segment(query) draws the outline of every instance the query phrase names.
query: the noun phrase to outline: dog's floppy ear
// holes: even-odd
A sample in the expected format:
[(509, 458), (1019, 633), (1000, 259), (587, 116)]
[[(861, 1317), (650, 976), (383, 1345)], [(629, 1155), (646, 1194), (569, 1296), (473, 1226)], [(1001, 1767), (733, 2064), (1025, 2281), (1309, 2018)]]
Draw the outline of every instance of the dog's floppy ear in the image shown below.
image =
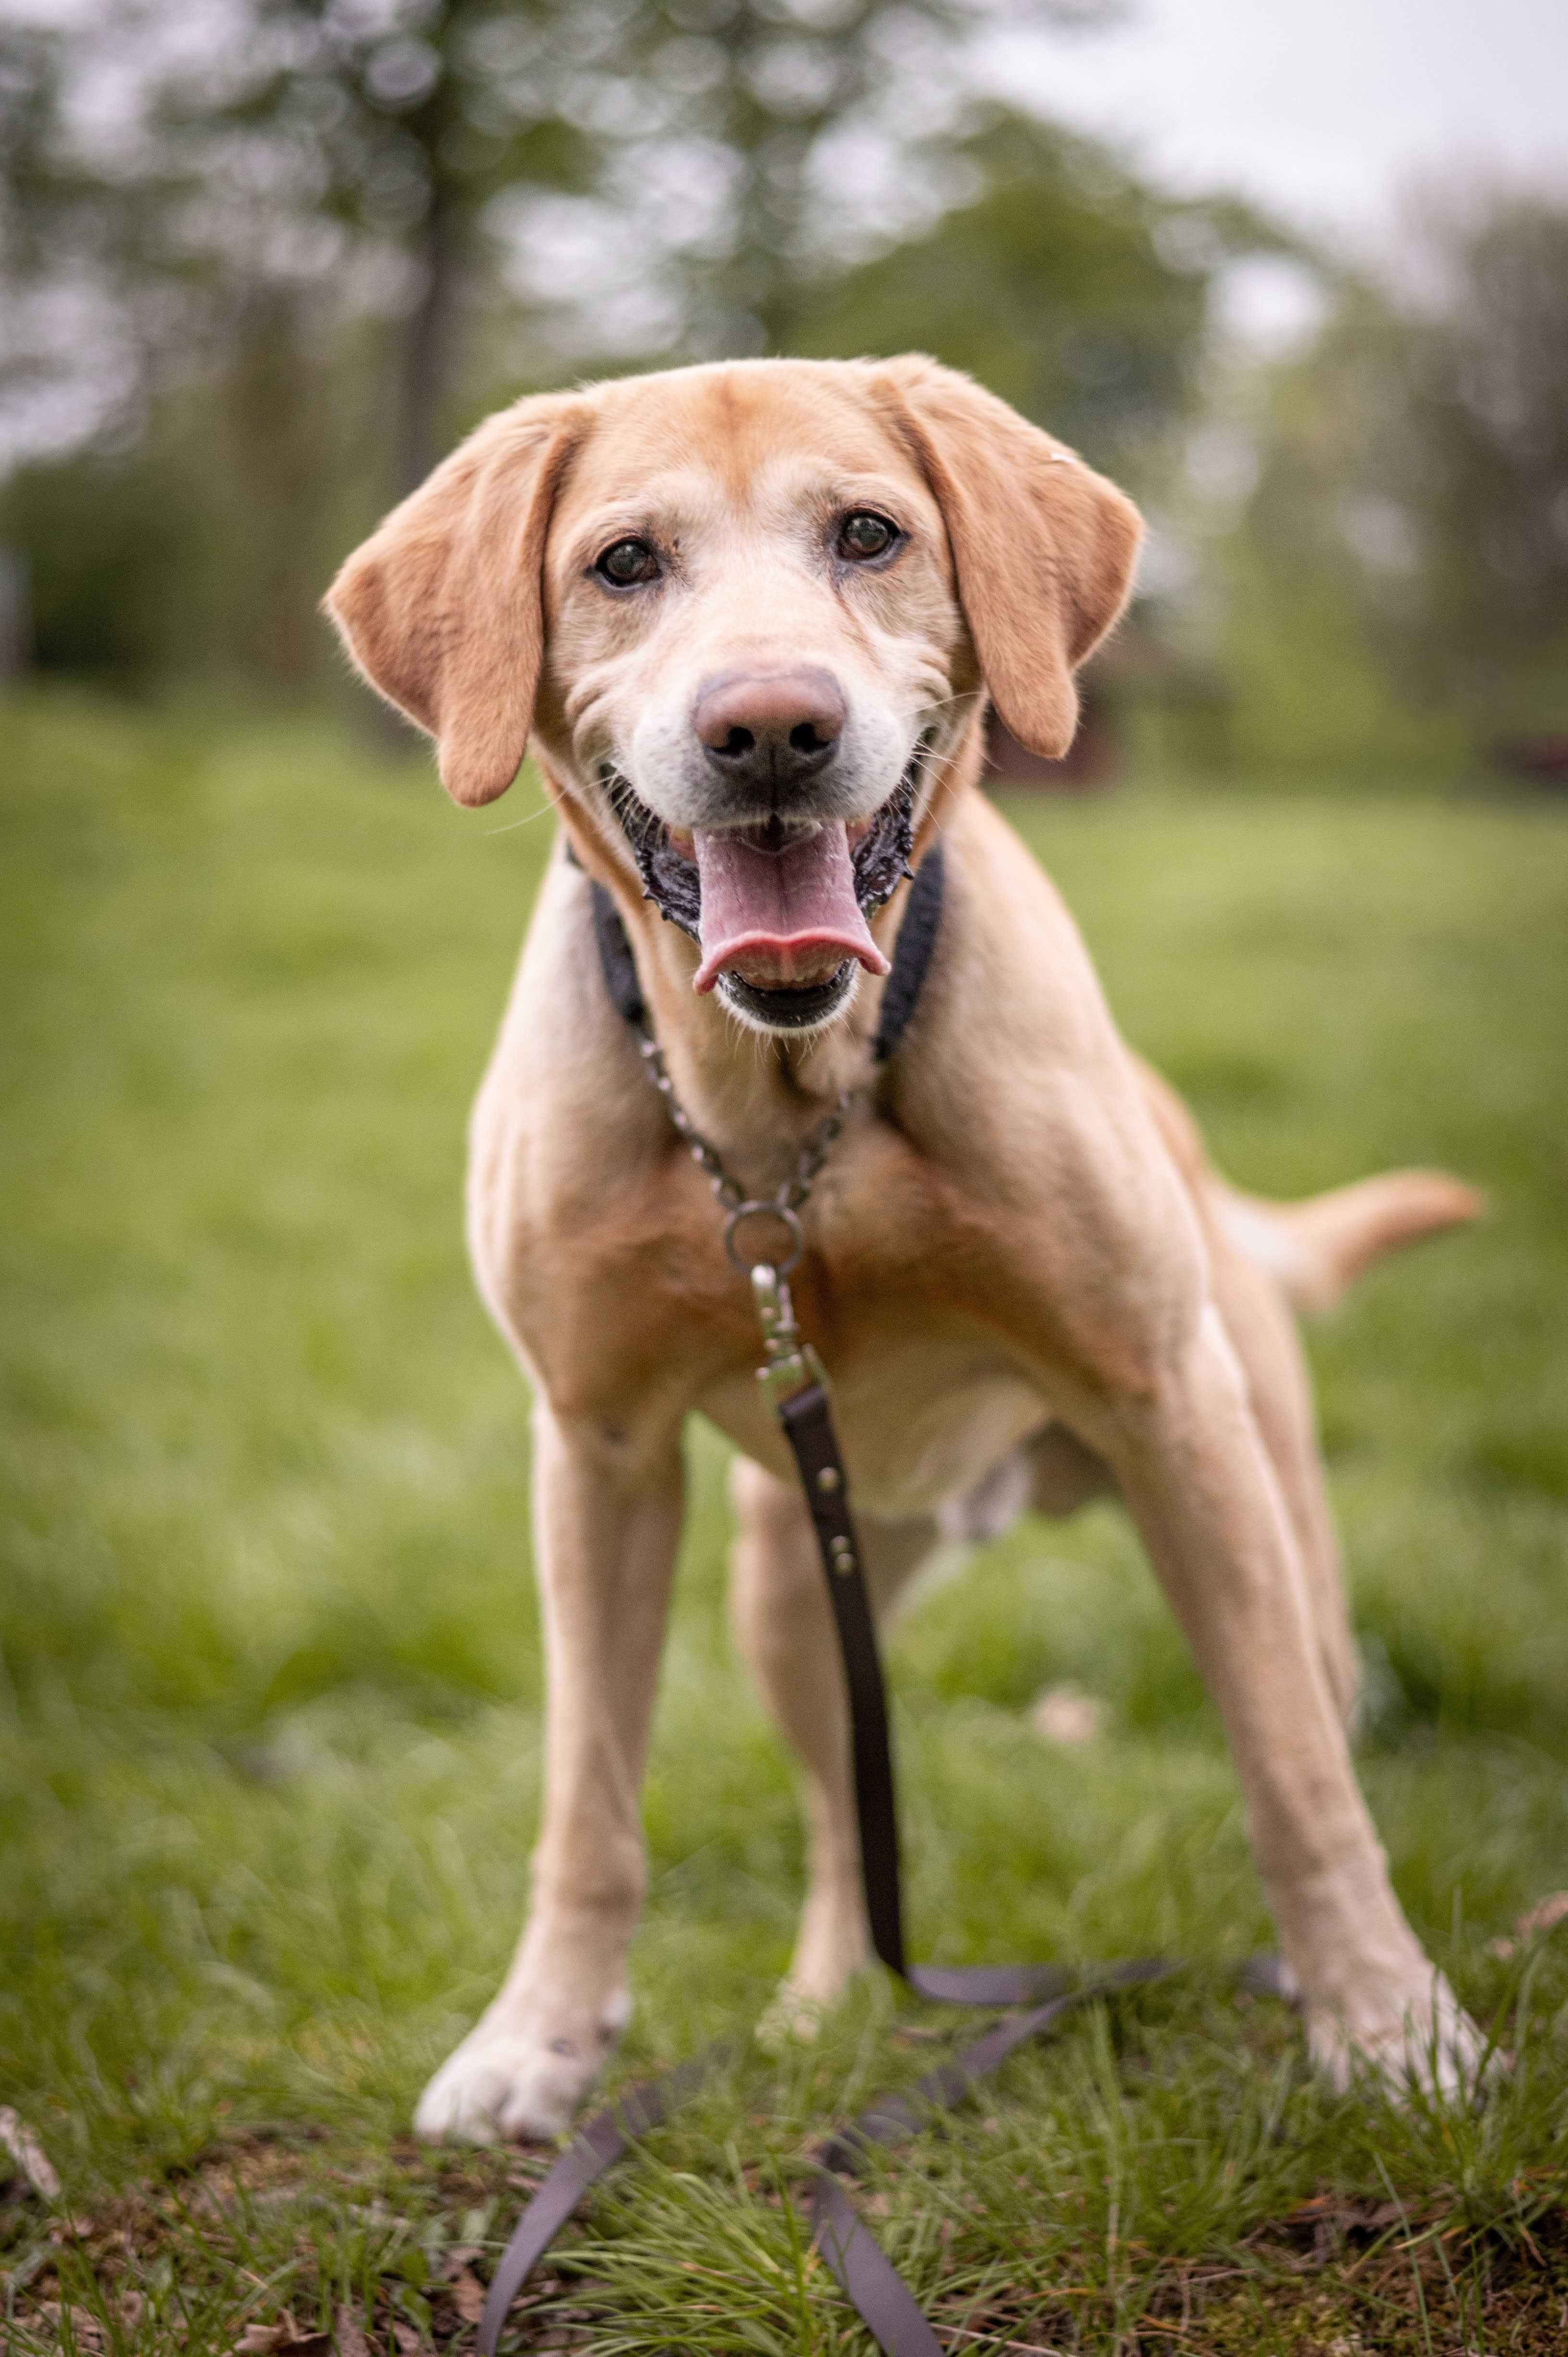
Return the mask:
[(894, 419), (942, 510), (956, 570), (960, 597), (993, 701), (1013, 736), (1036, 755), (1060, 759), (1071, 744), (1079, 712), (1073, 673), (1118, 618), (1128, 595), (1143, 528), (1137, 510), (1117, 489), (972, 380), (920, 355), (885, 364), (877, 373), (891, 393)]
[(485, 422), (346, 560), (325, 602), (355, 664), (380, 694), (437, 740), (439, 775), (455, 802), (470, 807), (492, 801), (510, 784), (525, 753), (542, 651), (542, 564), (552, 504), (565, 464), (586, 429), (586, 404), (572, 395), (529, 398)]

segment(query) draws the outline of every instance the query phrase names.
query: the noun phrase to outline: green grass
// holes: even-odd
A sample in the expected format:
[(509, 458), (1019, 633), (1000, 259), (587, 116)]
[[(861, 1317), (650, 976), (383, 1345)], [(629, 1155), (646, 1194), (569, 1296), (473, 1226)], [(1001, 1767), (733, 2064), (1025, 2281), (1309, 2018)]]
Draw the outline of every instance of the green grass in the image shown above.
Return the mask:
[[(8, 2346), (219, 2354), (280, 2314), (380, 2352), (456, 2335), (539, 2158), (421, 2151), (405, 2132), (416, 2088), (489, 1993), (521, 1920), (538, 1787), (540, 1673), (528, 1556), (525, 1398), (467, 1282), (457, 1216), (463, 1126), (547, 840), (522, 792), (480, 817), (449, 810), (419, 759), (380, 761), (313, 724), (204, 726), (54, 698), (0, 710), (0, 2093), (40, 2135), (66, 2186), (57, 2209), (0, 2188)], [(1018, 813), (1080, 917), (1126, 1030), (1187, 1091), (1227, 1168), (1258, 1189), (1298, 1193), (1398, 1161), (1441, 1161), (1493, 1190), (1491, 1222), (1378, 1274), (1312, 1344), (1375, 1706), (1361, 1763), (1407, 1910), (1470, 2004), (1518, 2056), (1514, 2075), (1478, 2116), (1331, 2099), (1306, 2077), (1289, 2016), (1236, 2001), (1212, 1969), (1079, 2021), (890, 2166), (868, 2207), (957, 2351), (1552, 2351), (1568, 2336), (1568, 1927), (1504, 1960), (1489, 1944), (1568, 1874), (1568, 812), (1430, 797), (1263, 800), (1195, 791)], [(1123, 1523), (1099, 1511), (1069, 1526), (1028, 1525), (920, 1606), (893, 1648), (916, 1941), (952, 1957), (1100, 1956), (1163, 1946), (1216, 1965), (1267, 1936), (1218, 1728)], [(796, 2353), (866, 2346), (803, 2242), (790, 2193), (812, 2136), (876, 2089), (929, 2067), (928, 2018), (879, 1986), (782, 2061), (750, 2048), (607, 2190), (518, 2317), (513, 2347)], [(730, 1658), (723, 1620), (722, 1448), (694, 1431), (693, 1512), (647, 1804), (654, 1891), (633, 1961), (639, 2012), (618, 2071), (641, 2072), (755, 2017), (787, 1956), (801, 1856), (785, 1764)], [(1111, 1730), (1092, 1750), (1047, 1752), (1023, 1716), (1040, 1685), (1069, 1677), (1105, 1698)]]

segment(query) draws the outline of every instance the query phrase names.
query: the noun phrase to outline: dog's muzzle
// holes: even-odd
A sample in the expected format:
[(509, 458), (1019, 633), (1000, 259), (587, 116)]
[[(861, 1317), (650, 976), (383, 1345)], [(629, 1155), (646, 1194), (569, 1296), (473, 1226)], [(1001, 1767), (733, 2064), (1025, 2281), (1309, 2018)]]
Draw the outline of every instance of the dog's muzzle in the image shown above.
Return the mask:
[(599, 774), (639, 869), (646, 898), (696, 941), (702, 954), (693, 986), (702, 994), (714, 990), (752, 1023), (784, 1032), (813, 1028), (831, 1018), (848, 998), (857, 965), (885, 976), (888, 963), (870, 933), (867, 918), (888, 900), (908, 870), (917, 785), (931, 740), (920, 738), (895, 790), (869, 821), (853, 828), (841, 820), (813, 823), (771, 814), (752, 823), (676, 834), (639, 799), (624, 775), (607, 764)]

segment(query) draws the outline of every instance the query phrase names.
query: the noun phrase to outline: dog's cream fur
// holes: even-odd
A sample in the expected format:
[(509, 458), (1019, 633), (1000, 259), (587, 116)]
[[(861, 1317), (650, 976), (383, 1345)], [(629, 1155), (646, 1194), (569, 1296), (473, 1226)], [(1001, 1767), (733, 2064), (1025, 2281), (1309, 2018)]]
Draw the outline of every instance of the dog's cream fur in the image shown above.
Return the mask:
[[(841, 1088), (862, 1093), (811, 1203), (795, 1293), (802, 1327), (827, 1362), (873, 1579), (885, 1606), (947, 1532), (983, 1532), (1025, 1501), (1058, 1513), (1107, 1491), (1125, 1499), (1229, 1732), (1258, 1867), (1317, 2059), (1341, 2080), (1359, 2062), (1454, 2084), (1476, 2066), (1477, 2036), (1419, 1949), (1396, 1901), (1346, 1746), (1355, 1663), (1291, 1304), (1320, 1307), (1376, 1251), (1473, 1212), (1467, 1191), (1434, 1175), (1398, 1174), (1295, 1208), (1242, 1199), (1210, 1171), (1186, 1111), (1122, 1045), (1067, 909), (977, 786), (986, 694), (1026, 745), (1060, 754), (1077, 716), (1072, 673), (1121, 611), (1138, 542), (1137, 516), (1120, 493), (970, 382), (918, 358), (887, 363), (757, 362), (682, 371), (523, 402), (484, 425), (343, 568), (330, 608), (371, 682), (438, 738), (442, 778), (468, 804), (505, 790), (531, 738), (563, 825), (473, 1125), (468, 1232), (482, 1295), (534, 1385), (536, 1551), (549, 1671), (546, 1797), (530, 1922), (502, 1990), (421, 2100), (422, 2133), (480, 2138), (559, 2130), (628, 2017), (625, 1959), (645, 1885), (638, 1798), (682, 1508), (682, 1426), (700, 1409), (736, 1444), (735, 1612), (742, 1650), (801, 1768), (811, 1880), (781, 2012), (805, 2024), (867, 1961), (840, 1678), (811, 1529), (753, 1373), (759, 1349), (748, 1290), (726, 1262), (708, 1185), (680, 1146), (598, 972), (583, 867), (615, 895), (680, 1099), (736, 1172), (769, 1188)], [(694, 691), (715, 669), (788, 662), (830, 669), (849, 706), (832, 815), (868, 817), (926, 739), (916, 856), (941, 831), (948, 884), (939, 953), (900, 1054), (875, 1071), (869, 1051), (882, 985), (862, 975), (846, 1013), (814, 1034), (759, 1039), (693, 986), (696, 947), (646, 903), (602, 780), (610, 763), (670, 825), (712, 823), (714, 787), (691, 736)], [(906, 535), (897, 564), (845, 576), (827, 560), (833, 517), (864, 507), (893, 516)], [(668, 576), (651, 597), (607, 596), (594, 558), (628, 533), (657, 540)], [(872, 922), (890, 953), (906, 903), (900, 891)]]

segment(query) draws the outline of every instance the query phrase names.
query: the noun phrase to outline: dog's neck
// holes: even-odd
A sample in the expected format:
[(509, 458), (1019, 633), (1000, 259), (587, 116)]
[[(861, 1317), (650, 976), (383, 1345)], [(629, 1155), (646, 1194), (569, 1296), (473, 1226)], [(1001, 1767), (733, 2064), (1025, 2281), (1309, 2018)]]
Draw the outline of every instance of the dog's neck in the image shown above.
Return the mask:
[[(880, 992), (862, 978), (849, 1009), (825, 1029), (796, 1038), (765, 1035), (741, 1023), (716, 991), (700, 998), (692, 987), (698, 952), (686, 935), (623, 886), (616, 899), (631, 941), (647, 1006), (650, 1028), (661, 1048), (673, 1087), (689, 1116), (746, 1187), (772, 1189), (787, 1174), (796, 1146), (843, 1092), (867, 1088), (875, 1072), (872, 1049)], [(886, 952), (897, 930), (896, 903), (873, 919), (872, 931)]]

